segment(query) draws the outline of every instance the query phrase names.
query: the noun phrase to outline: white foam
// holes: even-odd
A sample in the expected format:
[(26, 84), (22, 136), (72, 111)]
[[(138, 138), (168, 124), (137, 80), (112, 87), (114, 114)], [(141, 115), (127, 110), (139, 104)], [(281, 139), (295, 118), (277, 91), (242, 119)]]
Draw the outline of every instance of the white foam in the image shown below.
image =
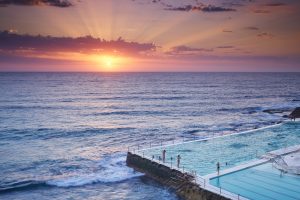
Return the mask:
[(102, 169), (96, 172), (86, 173), (78, 172), (77, 174), (69, 175), (61, 177), (61, 176), (55, 179), (45, 182), (50, 185), (61, 187), (70, 187), (79, 186), (96, 183), (106, 183), (119, 182), (136, 177), (143, 175), (142, 173), (135, 172), (134, 170), (126, 166), (125, 161), (126, 157), (118, 155), (118, 156), (113, 155), (113, 156), (104, 159), (100, 161), (99, 166)]

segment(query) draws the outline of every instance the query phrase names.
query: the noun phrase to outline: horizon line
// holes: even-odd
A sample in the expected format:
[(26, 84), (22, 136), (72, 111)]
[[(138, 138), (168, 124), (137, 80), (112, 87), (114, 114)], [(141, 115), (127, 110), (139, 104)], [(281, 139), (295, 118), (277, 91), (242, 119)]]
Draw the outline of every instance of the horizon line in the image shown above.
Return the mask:
[(0, 73), (300, 73), (300, 71), (0, 71)]

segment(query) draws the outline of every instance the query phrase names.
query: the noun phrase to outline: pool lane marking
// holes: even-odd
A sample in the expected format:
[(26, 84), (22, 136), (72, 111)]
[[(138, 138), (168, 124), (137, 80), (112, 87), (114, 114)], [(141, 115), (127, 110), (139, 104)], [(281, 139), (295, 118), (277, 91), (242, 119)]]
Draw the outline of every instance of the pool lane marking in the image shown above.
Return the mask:
[[(298, 200), (298, 198), (285, 193), (276, 191), (277, 190), (269, 189), (269, 188), (262, 185), (260, 185), (259, 188), (263, 188), (263, 190), (265, 190), (270, 191), (276, 194), (281, 194), (279, 195), (287, 196), (293, 199)], [(251, 183), (248, 182), (240, 179), (237, 179), (234, 181), (238, 182), (248, 185), (253, 186), (251, 187), (257, 188), (257, 186), (255, 184)]]
[[(281, 188), (283, 188), (288, 191), (290, 191), (299, 195), (300, 194), (299, 190), (294, 190), (290, 188), (282, 186), (282, 185), (275, 184), (261, 179), (257, 177), (261, 177), (263, 178), (263, 176), (257, 175), (256, 176), (256, 177), (252, 177), (252, 176), (248, 174), (244, 174), (242, 177), (246, 178), (250, 178), (258, 181), (261, 182), (265, 183), (265, 184)], [(294, 185), (293, 186), (297, 187), (298, 186)], [(278, 181), (279, 180), (275, 181), (277, 183)], [(291, 185), (293, 184), (289, 184)]]

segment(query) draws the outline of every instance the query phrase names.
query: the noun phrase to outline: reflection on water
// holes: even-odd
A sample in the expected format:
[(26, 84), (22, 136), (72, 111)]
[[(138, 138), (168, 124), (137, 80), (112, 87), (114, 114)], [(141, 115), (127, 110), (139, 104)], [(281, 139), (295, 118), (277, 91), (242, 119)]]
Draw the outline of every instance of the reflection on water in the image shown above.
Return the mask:
[[(118, 199), (122, 197), (129, 199), (177, 199), (173, 194), (152, 182), (146, 180), (125, 166), (125, 153), (127, 146), (154, 143), (163, 140), (190, 138), (201, 138), (216, 134), (226, 134), (268, 125), (282, 121), (285, 114), (294, 107), (299, 106), (295, 100), (300, 98), (300, 76), (296, 73), (135, 73), (0, 73), (0, 191), (0, 198), (9, 199)], [(281, 113), (272, 113), (262, 112), (266, 109), (282, 109)]]

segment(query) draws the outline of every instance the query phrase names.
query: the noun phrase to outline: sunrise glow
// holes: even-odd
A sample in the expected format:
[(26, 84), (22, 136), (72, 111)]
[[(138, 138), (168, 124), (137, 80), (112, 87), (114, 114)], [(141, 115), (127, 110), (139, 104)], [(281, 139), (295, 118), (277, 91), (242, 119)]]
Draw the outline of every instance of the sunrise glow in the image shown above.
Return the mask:
[(94, 70), (97, 71), (119, 71), (123, 67), (129, 63), (130, 63), (129, 58), (121, 57), (122, 56), (106, 55), (90, 55), (86, 57), (86, 61), (94, 63)]
[(187, 0), (162, 0), (158, 1), (136, 0), (110, 0), (96, 0), (82, 1), (68, 0), (62, 3), (54, 1), (8, 1), (1, 2), (0, 13), (0, 71), (7, 71), (151, 71), (299, 71), (300, 55), (299, 19), (300, 2), (292, 1), (278, 2), (274, 0), (250, 1), (239, 0), (235, 3), (221, 0), (205, 0), (201, 1)]

